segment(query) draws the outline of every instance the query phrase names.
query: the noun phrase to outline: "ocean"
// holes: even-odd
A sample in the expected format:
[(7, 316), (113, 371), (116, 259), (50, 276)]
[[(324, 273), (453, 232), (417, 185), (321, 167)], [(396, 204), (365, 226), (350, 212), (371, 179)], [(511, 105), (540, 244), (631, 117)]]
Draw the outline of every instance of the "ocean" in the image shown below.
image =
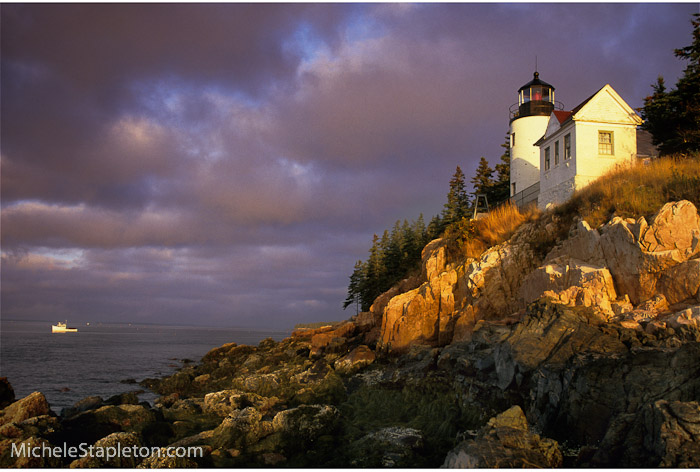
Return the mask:
[[(229, 328), (213, 328), (155, 325), (92, 323), (88, 326), (68, 323), (68, 327), (78, 327), (78, 333), (51, 333), (51, 322), (2, 320), (0, 324), (0, 376), (8, 378), (18, 399), (36, 391), (43, 392), (53, 411), (59, 414), (61, 410), (88, 396), (98, 395), (105, 399), (114, 394), (145, 389), (134, 383), (146, 378), (170, 375), (183, 365), (186, 358), (196, 363), (211, 349), (230, 342), (253, 345), (268, 337), (279, 340), (289, 336), (289, 332), (248, 331)], [(149, 391), (139, 394), (139, 400), (153, 402), (157, 396)]]

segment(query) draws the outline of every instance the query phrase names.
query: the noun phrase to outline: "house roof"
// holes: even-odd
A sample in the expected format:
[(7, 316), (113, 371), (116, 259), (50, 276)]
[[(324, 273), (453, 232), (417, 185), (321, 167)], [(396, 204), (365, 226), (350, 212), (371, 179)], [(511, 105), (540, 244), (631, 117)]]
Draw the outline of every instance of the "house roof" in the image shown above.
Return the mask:
[(572, 113), (571, 111), (555, 110), (553, 112), (560, 124), (562, 124), (570, 117)]
[(636, 135), (637, 151), (637, 155), (640, 156), (658, 157), (659, 154), (658, 149), (653, 143), (653, 139), (651, 134), (645, 130), (638, 129)]
[[(555, 110), (551, 113), (556, 117), (560, 129), (572, 122), (577, 113), (583, 109), (592, 99), (602, 91), (607, 88), (611, 94), (618, 97), (622, 101), (621, 106), (630, 110), (637, 118), (640, 124), (641, 120), (634, 112), (614, 90), (609, 84), (606, 84), (571, 110), (572, 111)], [(545, 130), (545, 134), (533, 144), (537, 146), (541, 145), (548, 137)], [(649, 149), (649, 152), (653, 153), (653, 149)], [(550, 116), (550, 123), (551, 121), (551, 114)]]

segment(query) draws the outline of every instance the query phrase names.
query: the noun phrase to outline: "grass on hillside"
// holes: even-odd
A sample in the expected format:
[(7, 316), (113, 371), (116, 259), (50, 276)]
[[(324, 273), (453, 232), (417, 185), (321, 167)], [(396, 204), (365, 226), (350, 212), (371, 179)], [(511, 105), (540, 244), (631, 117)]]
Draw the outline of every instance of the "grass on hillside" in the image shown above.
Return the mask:
[[(615, 169), (578, 191), (565, 203), (556, 207), (545, 219), (544, 223), (556, 222), (557, 230), (553, 234), (543, 235), (544, 239), (535, 243), (544, 255), (554, 245), (557, 239), (565, 237), (576, 216), (580, 217), (588, 222), (591, 227), (596, 227), (608, 221), (614, 216), (636, 219), (643, 216), (649, 219), (668, 201), (689, 200), (700, 209), (700, 153), (689, 156), (671, 156), (652, 160), (647, 166), (642, 164)], [(450, 251), (464, 258), (477, 258), (487, 249), (508, 240), (522, 223), (538, 220), (543, 214), (533, 207), (519, 209), (510, 202), (493, 210), (484, 218), (477, 220), (464, 219), (449, 226), (444, 233)]]
[(669, 201), (690, 200), (700, 209), (700, 153), (689, 157), (672, 156), (653, 160), (647, 165), (639, 165), (615, 169), (574, 194), (570, 200), (555, 209), (555, 214), (567, 220), (579, 215), (592, 226), (596, 227), (608, 221), (613, 215), (628, 218), (650, 217)]
[(449, 226), (445, 232), (445, 236), (452, 246), (456, 245), (461, 255), (467, 258), (477, 258), (487, 249), (508, 240), (522, 223), (534, 220), (539, 217), (539, 211), (533, 206), (521, 209), (509, 202), (492, 210), (487, 216), (477, 220), (472, 220), (465, 218), (461, 221)]

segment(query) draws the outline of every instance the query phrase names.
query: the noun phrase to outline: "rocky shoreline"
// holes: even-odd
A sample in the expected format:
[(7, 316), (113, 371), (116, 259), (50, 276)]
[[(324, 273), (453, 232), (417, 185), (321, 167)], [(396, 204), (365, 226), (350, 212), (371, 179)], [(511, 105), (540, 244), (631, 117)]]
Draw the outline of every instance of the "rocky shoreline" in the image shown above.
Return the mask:
[[(228, 344), (212, 350), (199, 362), (187, 365), (170, 377), (139, 382), (160, 395), (155, 405), (142, 404), (130, 393), (106, 399), (90, 397), (56, 415), (40, 392), (16, 401), (8, 383), (0, 383), (0, 467), (19, 467), (672, 467), (699, 467), (700, 455), (700, 217), (690, 201), (668, 203), (650, 221), (613, 219), (601, 228), (592, 229), (582, 220), (562, 232), (553, 216), (522, 226), (508, 242), (488, 250), (477, 260), (456, 260), (443, 240), (432, 241), (424, 250), (422, 275), (415, 288), (400, 294), (395, 288), (377, 299), (371, 310), (331, 327), (298, 331), (284, 341), (264, 340), (257, 346)], [(204, 456), (195, 458), (80, 458), (12, 457), (12, 447), (24, 443), (75, 446), (79, 444), (163, 447), (201, 447)]]

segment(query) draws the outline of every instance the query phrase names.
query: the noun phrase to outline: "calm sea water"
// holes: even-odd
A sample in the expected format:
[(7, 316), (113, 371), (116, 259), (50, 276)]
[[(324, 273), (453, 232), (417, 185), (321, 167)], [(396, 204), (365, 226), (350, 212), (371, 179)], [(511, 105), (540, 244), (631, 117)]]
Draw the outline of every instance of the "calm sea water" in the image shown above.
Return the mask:
[[(64, 408), (87, 396), (96, 395), (106, 398), (117, 393), (140, 390), (140, 386), (121, 382), (128, 379), (139, 381), (147, 377), (165, 376), (175, 372), (185, 358), (197, 362), (211, 349), (230, 342), (254, 345), (268, 336), (279, 341), (290, 334), (286, 332), (269, 332), (237, 330), (228, 328), (211, 328), (151, 325), (97, 324), (73, 326), (80, 330), (76, 333), (51, 333), (51, 322), (1, 321), (0, 326), (0, 376), (7, 377), (14, 389), (16, 398), (21, 398), (35, 391), (40, 391), (46, 396), (53, 410), (58, 413)], [(149, 391), (139, 395), (140, 400), (153, 401), (156, 396)]]

